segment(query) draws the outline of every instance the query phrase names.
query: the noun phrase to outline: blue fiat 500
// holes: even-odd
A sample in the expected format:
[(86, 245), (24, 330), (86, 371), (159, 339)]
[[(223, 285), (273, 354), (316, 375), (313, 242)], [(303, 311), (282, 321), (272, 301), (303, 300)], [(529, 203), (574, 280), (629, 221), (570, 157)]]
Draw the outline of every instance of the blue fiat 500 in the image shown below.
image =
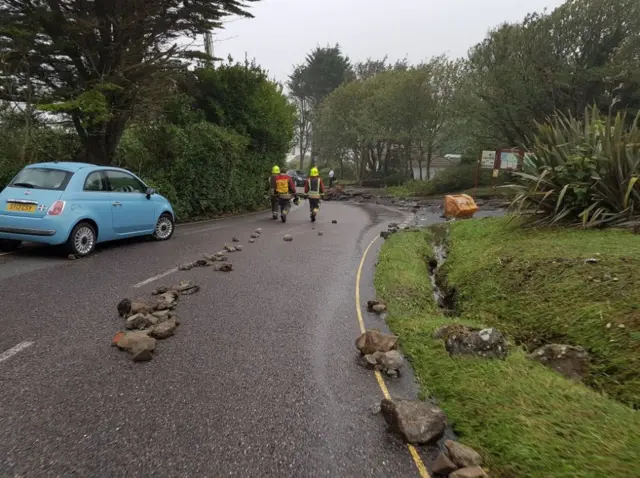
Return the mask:
[(150, 235), (159, 240), (168, 240), (174, 232), (174, 212), (168, 200), (154, 191), (135, 175), (124, 169), (69, 162), (54, 162), (29, 165), (19, 172), (0, 194), (0, 250), (16, 250), (23, 241), (55, 245), (66, 244), (69, 252), (78, 256), (86, 256), (93, 251), (97, 243), (138, 236)]

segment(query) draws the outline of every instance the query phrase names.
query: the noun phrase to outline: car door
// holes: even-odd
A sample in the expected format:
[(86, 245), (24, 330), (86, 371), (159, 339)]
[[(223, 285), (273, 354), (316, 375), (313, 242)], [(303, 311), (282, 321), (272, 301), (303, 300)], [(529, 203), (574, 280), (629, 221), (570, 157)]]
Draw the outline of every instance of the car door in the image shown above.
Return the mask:
[(112, 208), (108, 181), (104, 170), (97, 170), (89, 173), (84, 182), (82, 193), (74, 193), (71, 209), (79, 212), (84, 210), (98, 225), (99, 237), (100, 241), (113, 239), (113, 227)]
[(116, 234), (121, 235), (135, 235), (152, 233), (155, 227), (156, 218), (155, 209), (155, 203), (146, 196), (146, 186), (133, 175), (122, 170), (105, 170), (110, 187), (110, 193), (113, 227)]

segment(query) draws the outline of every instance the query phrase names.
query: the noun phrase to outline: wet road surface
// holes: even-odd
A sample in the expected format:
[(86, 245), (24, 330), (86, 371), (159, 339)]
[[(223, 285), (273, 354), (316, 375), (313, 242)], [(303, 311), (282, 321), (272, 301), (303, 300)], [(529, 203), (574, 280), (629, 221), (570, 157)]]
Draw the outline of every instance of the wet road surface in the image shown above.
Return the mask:
[[(420, 475), (405, 445), (387, 433), (383, 418), (371, 410), (383, 397), (373, 373), (357, 366), (354, 342), (359, 333), (355, 299), (356, 273), (366, 247), (389, 222), (402, 222), (410, 214), (383, 206), (325, 202), (315, 227), (310, 224), (305, 202), (293, 210), (287, 224), (271, 221), (269, 212), (178, 227), (172, 240), (162, 243), (140, 240), (104, 246), (88, 259), (73, 261), (49, 248), (32, 248), (0, 257), (0, 311), (0, 477), (185, 476), (271, 476), (412, 477)], [(173, 284), (188, 278), (202, 287), (198, 294), (181, 298), (177, 311), (182, 323), (173, 338), (159, 342), (152, 362), (133, 364), (125, 354), (109, 346), (112, 337), (123, 325), (115, 306), (122, 297), (147, 297), (156, 286)], [(174, 270), (179, 265), (220, 249), (236, 235), (245, 249), (229, 256), (235, 271), (226, 274), (202, 267), (185, 272)], [(361, 303), (373, 297), (373, 270), (380, 241), (375, 241), (364, 262), (360, 287)], [(416, 391), (410, 372), (400, 380), (386, 382), (393, 397), (415, 398)], [(383, 320), (363, 312), (367, 327), (386, 328)], [(255, 244), (247, 244), (250, 233), (259, 226), (264, 232)], [(434, 450), (421, 450), (425, 463)], [(292, 234), (294, 242), (283, 242), (284, 233)]]

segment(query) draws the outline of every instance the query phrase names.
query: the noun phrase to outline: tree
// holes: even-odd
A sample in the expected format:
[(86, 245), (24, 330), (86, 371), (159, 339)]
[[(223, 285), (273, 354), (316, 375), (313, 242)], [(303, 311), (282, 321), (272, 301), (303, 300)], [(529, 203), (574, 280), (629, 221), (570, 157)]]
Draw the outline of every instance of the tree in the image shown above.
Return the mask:
[(296, 129), (294, 137), (294, 143), (299, 147), (300, 163), (300, 169), (304, 169), (304, 159), (309, 149), (311, 141), (311, 130), (312, 124), (313, 104), (310, 91), (305, 80), (305, 71), (304, 67), (299, 65), (295, 67), (294, 71), (289, 77), (287, 86), (290, 91), (290, 96), (296, 108), (297, 114)]
[[(69, 115), (82, 143), (85, 158), (99, 164), (111, 163), (126, 124), (142, 104), (142, 99), (163, 96), (171, 85), (170, 76), (183, 66), (181, 60), (195, 55), (185, 47), (178, 47), (177, 40), (182, 37), (192, 37), (221, 27), (220, 19), (228, 15), (252, 16), (246, 11), (246, 3), (258, 0), (193, 0), (186, 2), (175, 0), (151, 0), (143, 2), (136, 0), (77, 2), (58, 0), (0, 0), (0, 54), (4, 60), (0, 68), (0, 99), (19, 102), (27, 89), (32, 89), (44, 110)], [(19, 63), (28, 66), (18, 70)]]

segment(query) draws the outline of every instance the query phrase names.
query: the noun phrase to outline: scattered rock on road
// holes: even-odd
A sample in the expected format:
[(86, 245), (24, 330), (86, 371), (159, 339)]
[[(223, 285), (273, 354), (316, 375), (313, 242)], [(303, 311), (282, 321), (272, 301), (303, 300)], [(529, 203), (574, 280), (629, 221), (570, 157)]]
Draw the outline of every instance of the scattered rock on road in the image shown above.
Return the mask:
[(294, 239), (293, 238), (291, 235), (287, 234), (286, 235), (285, 234), (283, 238), (285, 242), (290, 242)]
[(390, 236), (390, 232), (386, 231), (381, 231), (380, 233), (380, 237), (384, 238), (382, 239), (386, 239)]
[(259, 235), (260, 233), (261, 235), (262, 229), (262, 228), (256, 228), (254, 232)]
[(384, 398), (381, 403), (381, 409), (385, 420), (389, 426), (390, 431), (401, 435), (407, 442), (418, 445), (431, 443), (438, 440), (444, 435), (446, 423), (446, 415), (443, 410), (429, 403), (416, 400), (397, 400)]
[(236, 237), (233, 237), (232, 242), (237, 243), (241, 241)]
[(233, 266), (231, 263), (225, 262), (227, 263), (219, 264), (215, 264), (214, 266), (214, 270), (216, 271), (229, 272), (233, 270)]
[(556, 344), (548, 344), (537, 349), (529, 355), (530, 359), (538, 362), (554, 370), (569, 379), (580, 381), (588, 374), (590, 358), (588, 353), (582, 347), (576, 346)]
[(481, 467), (477, 466), (469, 467), (460, 469), (450, 474), (448, 478), (482, 478), (488, 476)]
[(396, 348), (397, 347), (398, 337), (393, 335), (384, 334), (377, 330), (368, 330), (356, 340), (356, 346), (362, 355), (374, 354), (376, 352), (387, 352)]
[(252, 239), (257, 239), (259, 237), (259, 233), (255, 233), (255, 232), (250, 235), (251, 240)]
[(252, 244), (256, 242), (255, 239), (252, 238), (247, 241)]
[(495, 328), (489, 328), (478, 331), (474, 331), (469, 333), (462, 332), (450, 334), (446, 340), (445, 345), (446, 349), (451, 356), (461, 356), (468, 355), (486, 358), (490, 358), (505, 359), (508, 354), (508, 348), (506, 340), (503, 334)]
[(316, 234), (319, 236), (323, 236), (323, 232), (321, 231), (320, 231)]
[(126, 298), (120, 301), (117, 306), (118, 313), (121, 318), (125, 318), (129, 315), (131, 311), (132, 303), (130, 299)]
[(147, 361), (152, 359), (152, 352), (155, 350), (156, 340), (148, 335), (147, 331), (139, 331), (135, 332), (124, 333), (120, 332), (114, 337), (114, 343), (119, 349), (124, 350), (130, 353), (133, 361)]
[(227, 244), (225, 244), (224, 248), (226, 251), (231, 253), (236, 251), (236, 248), (234, 246)]
[(74, 254), (69, 254), (68, 257), (69, 260), (75, 260), (80, 258), (80, 257)]
[(131, 307), (129, 315), (144, 314), (148, 314), (152, 312), (153, 312), (153, 307), (144, 302), (140, 301), (135, 301), (131, 303)]
[(130, 316), (126, 321), (126, 328), (130, 330), (136, 329), (141, 330), (145, 329), (157, 323), (158, 319), (151, 315), (147, 315), (140, 313)]
[(330, 221), (333, 223), (331, 224), (337, 224), (337, 222), (339, 221), (335, 220)]
[(377, 314), (381, 314), (387, 310), (387, 309), (386, 305), (382, 303), (377, 303), (379, 304), (372, 305), (374, 306), (370, 309)]
[(166, 286), (160, 286), (152, 291), (152, 295), (159, 295), (165, 293), (169, 291), (169, 288)]
[(396, 350), (391, 350), (387, 352), (376, 352), (362, 356), (360, 363), (363, 367), (380, 371), (391, 377), (397, 377), (399, 374), (399, 370), (404, 363), (404, 357)]
[(236, 251), (241, 251), (243, 250), (243, 246), (241, 245), (236, 245), (235, 247)]
[(178, 325), (176, 318), (171, 318), (155, 326), (150, 332), (150, 336), (156, 339), (162, 340), (173, 336)]

